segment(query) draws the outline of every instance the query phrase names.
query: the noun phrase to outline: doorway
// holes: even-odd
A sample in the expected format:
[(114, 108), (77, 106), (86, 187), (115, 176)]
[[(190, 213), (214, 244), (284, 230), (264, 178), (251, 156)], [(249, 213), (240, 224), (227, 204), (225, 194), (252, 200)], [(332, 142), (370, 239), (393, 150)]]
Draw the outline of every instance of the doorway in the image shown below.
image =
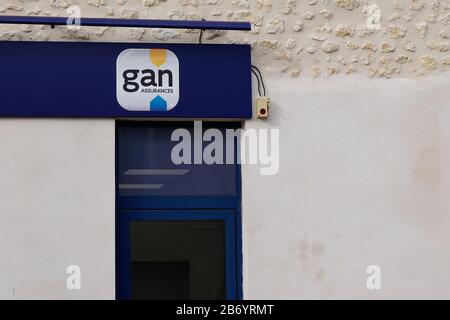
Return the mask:
[[(116, 124), (116, 172), (117, 212), (116, 216), (117, 248), (117, 298), (122, 299), (154, 300), (189, 299), (211, 300), (238, 299), (242, 298), (242, 263), (241, 236), (242, 232), (240, 207), (241, 199), (240, 167), (236, 161), (232, 164), (189, 164), (175, 165), (171, 160), (171, 151), (176, 143), (171, 138), (173, 131), (180, 128), (190, 131), (194, 131), (192, 122), (145, 122), (121, 121)], [(203, 129), (213, 128), (224, 132), (228, 128), (239, 128), (241, 123), (203, 123)]]

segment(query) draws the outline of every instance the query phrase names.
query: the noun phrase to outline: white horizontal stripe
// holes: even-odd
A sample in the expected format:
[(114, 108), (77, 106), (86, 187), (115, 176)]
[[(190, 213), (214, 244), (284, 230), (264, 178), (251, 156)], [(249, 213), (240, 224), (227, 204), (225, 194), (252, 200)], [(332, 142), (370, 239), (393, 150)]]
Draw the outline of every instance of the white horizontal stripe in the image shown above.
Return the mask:
[(129, 169), (123, 174), (126, 175), (183, 175), (189, 172), (191, 170), (187, 169)]
[(119, 189), (158, 189), (164, 186), (163, 184), (120, 184), (119, 187)]

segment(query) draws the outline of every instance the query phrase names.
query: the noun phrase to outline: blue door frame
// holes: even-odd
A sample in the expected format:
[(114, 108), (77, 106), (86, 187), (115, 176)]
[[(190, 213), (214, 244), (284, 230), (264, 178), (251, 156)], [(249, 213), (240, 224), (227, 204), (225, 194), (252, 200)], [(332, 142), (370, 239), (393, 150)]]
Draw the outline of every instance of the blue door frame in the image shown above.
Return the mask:
[(236, 267), (235, 220), (235, 213), (230, 210), (157, 210), (148, 210), (144, 211), (121, 211), (119, 214), (119, 249), (121, 257), (119, 264), (119, 268), (120, 272), (119, 277), (119, 299), (131, 299), (130, 258), (130, 237), (129, 230), (130, 222), (139, 221), (188, 221), (211, 220), (221, 220), (225, 222), (225, 268), (226, 290), (226, 299), (231, 300), (237, 299)]
[[(129, 225), (130, 221), (161, 220), (221, 220), (225, 221), (226, 285), (226, 298), (230, 300), (243, 300), (243, 266), (242, 239), (241, 182), (241, 167), (237, 160), (235, 165), (236, 175), (236, 194), (232, 196), (125, 196), (119, 196), (118, 181), (120, 172), (118, 164), (120, 151), (120, 147), (118, 139), (118, 129), (122, 126), (140, 126), (147, 125), (143, 122), (135, 122), (124, 121), (116, 123), (116, 239), (116, 298), (121, 299), (130, 299), (130, 292)], [(217, 123), (218, 126), (233, 127), (241, 127), (235, 123)], [(237, 147), (234, 154), (238, 155)], [(160, 121), (157, 125), (164, 125)], [(169, 125), (174, 122), (168, 122)]]

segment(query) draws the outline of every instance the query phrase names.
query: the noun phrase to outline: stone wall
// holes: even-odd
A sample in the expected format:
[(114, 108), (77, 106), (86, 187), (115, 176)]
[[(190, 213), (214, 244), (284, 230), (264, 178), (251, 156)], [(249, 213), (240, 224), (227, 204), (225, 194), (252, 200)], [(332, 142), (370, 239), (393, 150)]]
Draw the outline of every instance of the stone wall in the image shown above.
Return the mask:
[[(448, 70), (450, 66), (450, 1), (426, 0), (266, 0), (0, 0), (0, 15), (13, 15), (68, 16), (67, 10), (73, 5), (77, 5), (83, 17), (146, 18), (169, 19), (250, 21), (253, 26), (251, 32), (237, 32), (209, 31), (204, 34), (204, 43), (247, 43), (253, 46), (254, 63), (263, 67), (266, 72), (286, 74), (295, 77), (325, 77), (340, 74), (362, 74), (371, 77), (418, 77)], [(30, 26), (2, 25), (0, 29), (0, 40), (36, 40), (43, 41), (54, 40), (173, 42), (198, 42), (198, 30), (144, 29), (129, 29), (84, 27), (78, 30), (69, 30), (65, 27)]]

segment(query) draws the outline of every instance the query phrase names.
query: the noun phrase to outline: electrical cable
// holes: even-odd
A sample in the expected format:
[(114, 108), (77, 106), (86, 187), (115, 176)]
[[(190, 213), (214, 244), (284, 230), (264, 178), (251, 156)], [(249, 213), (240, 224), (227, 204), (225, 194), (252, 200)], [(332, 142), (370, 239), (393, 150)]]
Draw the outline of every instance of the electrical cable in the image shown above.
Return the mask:
[(266, 90), (264, 82), (261, 71), (260, 72), (259, 68), (253, 65), (251, 66), (252, 70), (255, 69), (258, 73), (261, 79), (262, 89), (263, 87), (263, 93), (265, 97), (266, 95)]
[(202, 41), (203, 29), (200, 30), (199, 40), (199, 44), (202, 44)]
[(262, 75), (262, 74), (259, 68), (253, 65), (251, 67), (257, 71), (261, 80), (262, 87), (263, 89), (263, 93), (265, 97), (266, 95), (266, 91), (264, 81)]
[(258, 92), (259, 96), (262, 96), (261, 92), (261, 88), (260, 81), (258, 74), (254, 71), (256, 70), (251, 69), (251, 71), (255, 76), (257, 80), (258, 88)]
[[(204, 29), (200, 29), (199, 40), (199, 44), (202, 44), (202, 38)], [(201, 21), (205, 21), (207, 20), (203, 18)]]

